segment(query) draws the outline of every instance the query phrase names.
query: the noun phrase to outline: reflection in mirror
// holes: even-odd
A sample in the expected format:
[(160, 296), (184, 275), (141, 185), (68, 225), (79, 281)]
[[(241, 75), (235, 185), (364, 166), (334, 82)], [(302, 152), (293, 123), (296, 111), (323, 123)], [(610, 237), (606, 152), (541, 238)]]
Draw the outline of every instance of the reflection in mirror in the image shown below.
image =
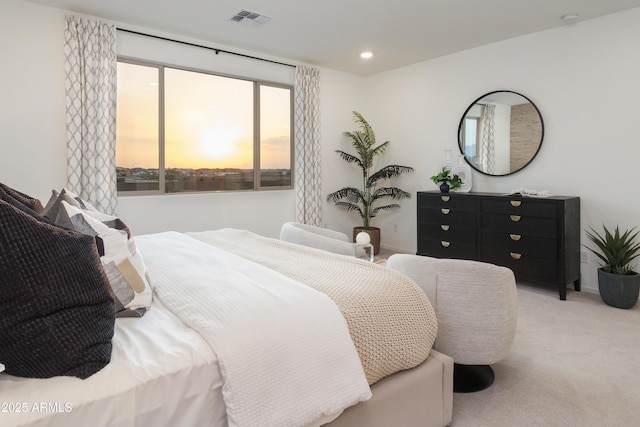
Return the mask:
[(508, 175), (520, 170), (530, 163), (537, 154), (542, 143), (544, 132), (542, 117), (538, 109), (527, 97), (512, 91), (495, 91), (482, 96), (472, 103), (464, 113), (460, 122), (458, 133), (460, 150), (469, 164), (475, 169), (485, 174), (497, 176)]

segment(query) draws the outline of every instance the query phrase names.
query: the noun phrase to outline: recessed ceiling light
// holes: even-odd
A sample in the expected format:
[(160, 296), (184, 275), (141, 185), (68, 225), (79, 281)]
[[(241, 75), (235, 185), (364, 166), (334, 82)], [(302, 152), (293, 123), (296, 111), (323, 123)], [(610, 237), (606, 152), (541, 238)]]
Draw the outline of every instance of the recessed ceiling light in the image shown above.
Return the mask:
[(370, 58), (374, 55), (372, 54), (374, 53), (367, 51), (360, 53), (360, 57), (366, 59)]

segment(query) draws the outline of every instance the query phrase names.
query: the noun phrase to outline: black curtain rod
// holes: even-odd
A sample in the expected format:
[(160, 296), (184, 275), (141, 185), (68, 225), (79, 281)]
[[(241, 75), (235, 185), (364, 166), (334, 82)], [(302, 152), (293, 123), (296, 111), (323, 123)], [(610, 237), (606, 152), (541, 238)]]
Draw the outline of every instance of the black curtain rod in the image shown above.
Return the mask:
[(126, 29), (122, 28), (116, 28), (117, 30), (129, 33), (171, 42), (178, 43), (194, 47), (202, 48), (215, 51), (216, 55), (221, 52), (246, 58), (257, 60), (290, 67), (297, 67), (294, 65), (285, 63), (243, 54), (203, 45), (172, 39), (154, 35), (144, 33)]

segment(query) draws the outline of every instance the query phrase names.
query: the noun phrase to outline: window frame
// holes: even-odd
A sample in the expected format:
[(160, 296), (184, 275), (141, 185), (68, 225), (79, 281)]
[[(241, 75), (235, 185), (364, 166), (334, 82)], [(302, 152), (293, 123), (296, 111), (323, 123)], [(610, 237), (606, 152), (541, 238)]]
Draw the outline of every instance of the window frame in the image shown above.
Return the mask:
[[(202, 69), (134, 58), (118, 55), (117, 62), (154, 68), (158, 69), (158, 172), (159, 186), (158, 190), (137, 190), (129, 191), (117, 190), (117, 197), (160, 195), (193, 194), (201, 194), (268, 191), (293, 190), (295, 186), (295, 130), (294, 126), (295, 110), (295, 102), (294, 85), (240, 76)], [(165, 72), (166, 68), (199, 73), (220, 77), (229, 78), (251, 82), (253, 86), (253, 173), (253, 189), (235, 190), (213, 190), (170, 192), (166, 192), (165, 175)], [(288, 186), (261, 186), (260, 151), (261, 140), (260, 129), (260, 88), (264, 86), (285, 89), (289, 90), (290, 108), (289, 114), (290, 142), (289, 158), (291, 182)]]

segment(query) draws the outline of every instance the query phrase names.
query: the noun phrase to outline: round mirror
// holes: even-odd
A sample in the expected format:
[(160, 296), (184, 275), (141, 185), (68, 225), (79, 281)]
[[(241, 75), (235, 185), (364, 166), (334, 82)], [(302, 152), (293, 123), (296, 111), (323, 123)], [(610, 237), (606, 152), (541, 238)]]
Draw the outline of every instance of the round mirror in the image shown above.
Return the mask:
[(529, 164), (537, 154), (542, 144), (544, 133), (544, 127), (542, 117), (537, 107), (525, 96), (512, 91), (495, 91), (486, 94), (475, 100), (467, 109), (461, 119), (458, 131), (459, 149), (471, 167), (484, 174), (495, 176), (503, 176), (517, 172)]

